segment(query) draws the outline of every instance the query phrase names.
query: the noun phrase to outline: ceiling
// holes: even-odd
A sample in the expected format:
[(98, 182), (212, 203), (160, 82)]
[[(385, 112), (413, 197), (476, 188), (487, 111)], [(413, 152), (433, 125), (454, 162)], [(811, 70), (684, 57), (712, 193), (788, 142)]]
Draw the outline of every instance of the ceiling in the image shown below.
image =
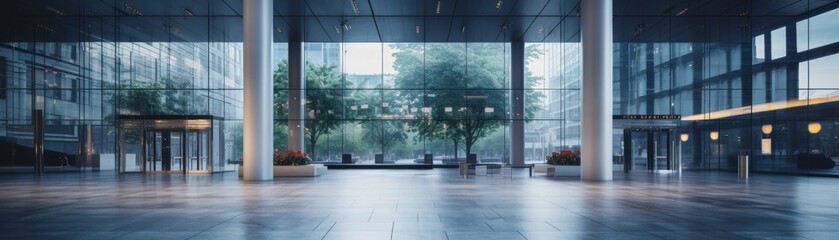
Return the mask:
[[(342, 42), (501, 42), (520, 40), (528, 42), (556, 42), (579, 41), (579, 0), (355, 0), (274, 0), (275, 41)], [(5, 4), (9, 7), (0, 8), (0, 41), (88, 41), (100, 39), (111, 41), (242, 41), (242, 0), (51, 0), (29, 1), (18, 0)], [(725, 36), (742, 37), (746, 29), (751, 29), (751, 34), (767, 31), (781, 24), (796, 21), (812, 11), (817, 12), (838, 7), (837, 0), (614, 0), (614, 32), (616, 41), (726, 41)]]

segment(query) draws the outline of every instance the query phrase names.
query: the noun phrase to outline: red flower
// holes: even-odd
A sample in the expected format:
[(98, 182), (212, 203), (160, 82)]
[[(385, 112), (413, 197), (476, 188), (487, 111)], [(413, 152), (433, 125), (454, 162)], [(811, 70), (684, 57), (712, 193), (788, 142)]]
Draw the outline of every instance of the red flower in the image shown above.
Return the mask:
[(573, 153), (575, 155), (580, 155), (581, 154), (580, 150), (574, 150)]

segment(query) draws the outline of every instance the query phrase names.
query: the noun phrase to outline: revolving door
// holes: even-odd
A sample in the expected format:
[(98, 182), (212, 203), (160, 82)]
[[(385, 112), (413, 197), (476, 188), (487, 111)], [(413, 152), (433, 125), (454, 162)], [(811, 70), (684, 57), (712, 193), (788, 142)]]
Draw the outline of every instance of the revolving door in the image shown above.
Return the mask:
[(119, 165), (120, 173), (138, 172), (143, 173), (176, 173), (180, 174), (193, 173), (210, 173), (223, 170), (223, 167), (214, 168), (214, 162), (218, 160), (222, 149), (219, 145), (222, 135), (217, 133), (222, 119), (209, 116), (120, 116), (119, 131)]

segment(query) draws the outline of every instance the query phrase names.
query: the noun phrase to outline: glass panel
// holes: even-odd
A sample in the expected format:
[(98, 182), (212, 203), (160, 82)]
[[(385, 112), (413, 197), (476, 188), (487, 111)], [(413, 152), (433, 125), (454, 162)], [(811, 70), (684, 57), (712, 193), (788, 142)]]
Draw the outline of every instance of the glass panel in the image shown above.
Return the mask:
[(771, 32), (771, 56), (773, 60), (776, 59), (781, 58), (786, 56), (787, 46), (786, 27), (782, 27)]
[[(139, 172), (144, 171), (143, 164), (144, 160), (146, 162), (150, 161), (149, 155), (152, 151), (147, 149), (143, 149), (141, 142), (143, 131), (135, 129), (125, 129), (122, 138), (124, 155), (121, 156), (122, 162), (121, 161), (123, 172)], [(150, 134), (146, 134), (144, 137), (148, 143)], [(146, 155), (146, 159), (142, 158)]]

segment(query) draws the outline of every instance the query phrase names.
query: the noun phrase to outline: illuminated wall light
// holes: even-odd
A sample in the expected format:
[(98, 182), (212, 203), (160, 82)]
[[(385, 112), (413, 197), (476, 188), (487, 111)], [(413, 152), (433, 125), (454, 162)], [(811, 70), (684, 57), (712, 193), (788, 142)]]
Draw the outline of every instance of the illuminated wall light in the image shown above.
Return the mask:
[(430, 113), (431, 111), (431, 107), (423, 107), (422, 110), (423, 113)]
[(822, 128), (821, 124), (818, 122), (810, 122), (807, 126), (808, 132), (812, 134), (816, 134), (819, 133)]
[(711, 140), (718, 140), (719, 138), (719, 132), (717, 131), (714, 131), (710, 132), (709, 136)]
[(453, 108), (451, 107), (446, 107), (445, 106), (444, 111), (448, 113), (453, 111)]
[(360, 106), (360, 109), (367, 109), (370, 107), (366, 104), (364, 104)]
[(685, 133), (684, 133), (680, 135), (680, 140), (683, 142), (685, 142), (689, 140), (689, 134)]
[(761, 127), (762, 134), (767, 134), (767, 135), (772, 133), (773, 129), (773, 126), (770, 124), (766, 124)]
[(494, 108), (490, 107), (486, 107), (485, 109), (485, 113), (492, 113), (494, 112)]

